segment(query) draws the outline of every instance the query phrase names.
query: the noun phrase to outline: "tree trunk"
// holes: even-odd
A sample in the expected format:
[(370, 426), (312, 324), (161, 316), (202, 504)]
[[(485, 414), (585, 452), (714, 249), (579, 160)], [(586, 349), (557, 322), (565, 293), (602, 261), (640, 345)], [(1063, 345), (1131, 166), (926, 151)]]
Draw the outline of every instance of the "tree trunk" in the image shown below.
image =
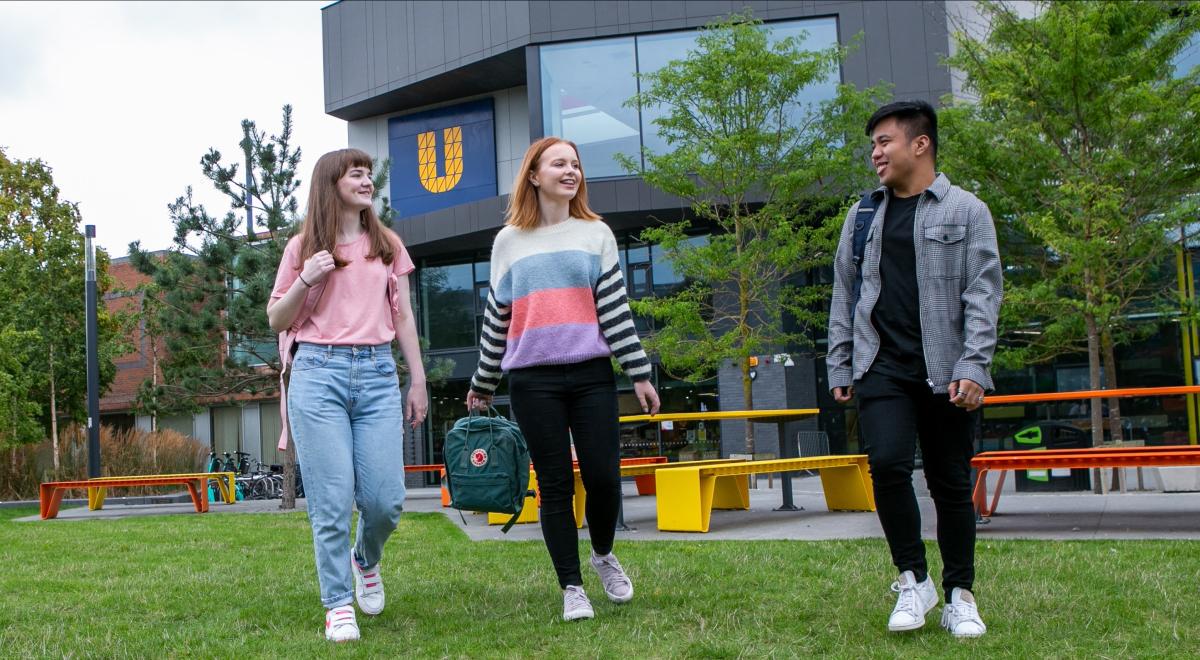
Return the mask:
[[(749, 288), (744, 275), (739, 275), (738, 280), (738, 299), (739, 313), (737, 330), (740, 336), (740, 346), (744, 348), (751, 333), (748, 324), (750, 302), (749, 297)], [(753, 410), (753, 382), (749, 375), (750, 367), (747, 357), (741, 356), (741, 363), (744, 409)], [(754, 424), (749, 420), (745, 421), (745, 452), (753, 456), (755, 448)], [(744, 228), (740, 219), (735, 218), (734, 222), (736, 250), (739, 258), (739, 264), (745, 237)]]
[[(1095, 316), (1089, 312), (1084, 313), (1087, 335), (1089, 366), (1089, 389), (1100, 389), (1100, 361), (1099, 338)], [(1103, 429), (1102, 400), (1094, 397), (1090, 402), (1092, 438), (1092, 446), (1100, 446), (1103, 442)], [(1101, 469), (1093, 469), (1093, 490), (1097, 493), (1103, 493), (1103, 474)], [(1089, 291), (1089, 302), (1092, 297)]]
[[(1118, 388), (1115, 359), (1115, 348), (1110, 330), (1105, 329), (1101, 335), (1102, 356), (1104, 362), (1105, 388), (1113, 390)], [(1123, 441), (1124, 437), (1123, 430), (1123, 422), (1121, 414), (1119, 397), (1109, 398), (1109, 425), (1111, 438), (1115, 442)]]
[(51, 343), (48, 348), (49, 370), (50, 385), (49, 389), (50, 399), (50, 416), (52, 451), (52, 462), (55, 478), (59, 477), (60, 469), (59, 446), (59, 438), (57, 420), (56, 393), (56, 385), (54, 367), (54, 347)]
[[(297, 466), (294, 441), (290, 438), (289, 432), (289, 441), (286, 449), (284, 453), (283, 474), (283, 487), (281, 497), (280, 509), (288, 510), (296, 508), (296, 499), (295, 478)], [(282, 405), (286, 405), (285, 401)]]
[[(1095, 316), (1090, 312), (1084, 312), (1087, 339), (1087, 344), (1089, 368), (1089, 389), (1096, 390), (1101, 389), (1100, 344), (1099, 332)], [(1091, 403), (1091, 425), (1093, 446), (1102, 445), (1104, 437), (1102, 403), (1102, 399), (1092, 398)], [(1088, 296), (1090, 305), (1092, 296), (1089, 292)]]
[[(742, 359), (742, 379), (744, 402), (744, 410), (753, 410), (753, 381), (749, 375), (750, 368), (748, 360)], [(746, 420), (745, 425), (745, 451), (753, 456), (755, 448), (754, 423), (750, 420)]]

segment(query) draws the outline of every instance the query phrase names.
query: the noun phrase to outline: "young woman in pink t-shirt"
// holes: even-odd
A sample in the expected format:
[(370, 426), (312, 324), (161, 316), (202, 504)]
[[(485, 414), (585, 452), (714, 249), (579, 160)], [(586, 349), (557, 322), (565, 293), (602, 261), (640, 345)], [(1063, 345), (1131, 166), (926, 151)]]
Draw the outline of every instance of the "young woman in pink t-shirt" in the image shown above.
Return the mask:
[[(326, 609), (325, 636), (332, 641), (348, 641), (360, 638), (352, 601), (366, 614), (379, 615), (385, 604), (380, 562), (384, 544), (397, 525), (405, 495), (402, 440), (404, 416), (415, 427), (424, 420), (427, 409), (426, 383), (409, 296), (408, 274), (415, 269), (400, 239), (380, 223), (372, 205), (371, 156), (357, 149), (345, 149), (324, 154), (314, 167), (304, 227), (286, 246), (267, 312), (272, 329), (281, 333), (281, 358), (291, 375), (284, 406), (304, 478), (308, 515), (312, 528), (321, 600)], [(410, 370), (407, 405), (403, 405), (391, 343), (395, 338)], [(360, 513), (355, 545), (349, 545), (352, 500)]]

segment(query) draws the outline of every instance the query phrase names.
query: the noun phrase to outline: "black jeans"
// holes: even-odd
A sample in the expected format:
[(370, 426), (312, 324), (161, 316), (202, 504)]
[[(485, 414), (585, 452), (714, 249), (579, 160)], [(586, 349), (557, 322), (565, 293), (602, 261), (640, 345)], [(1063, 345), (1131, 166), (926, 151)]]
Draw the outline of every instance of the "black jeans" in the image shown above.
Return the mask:
[(578, 545), (578, 534), (573, 512), (574, 483), (571, 450), (573, 440), (583, 483), (587, 493), (586, 514), (592, 547), (597, 554), (611, 553), (621, 500), (618, 411), (615, 378), (609, 358), (598, 358), (580, 363), (512, 369), (509, 373), (509, 386), (512, 409), (529, 448), (541, 496), (541, 525), (543, 536), (561, 586), (582, 585)]
[(916, 441), (920, 440), (926, 480), (937, 512), (937, 539), (944, 566), (942, 585), (947, 596), (954, 587), (972, 589), (974, 577), (975, 517), (971, 489), (970, 459), (973, 455), (973, 415), (951, 404), (947, 394), (934, 394), (925, 382), (903, 380), (869, 372), (856, 385), (861, 435), (870, 466), (878, 515), (890, 548), (894, 564), (899, 571), (912, 570), (918, 577), (928, 572), (922, 539), (920, 513), (912, 484)]

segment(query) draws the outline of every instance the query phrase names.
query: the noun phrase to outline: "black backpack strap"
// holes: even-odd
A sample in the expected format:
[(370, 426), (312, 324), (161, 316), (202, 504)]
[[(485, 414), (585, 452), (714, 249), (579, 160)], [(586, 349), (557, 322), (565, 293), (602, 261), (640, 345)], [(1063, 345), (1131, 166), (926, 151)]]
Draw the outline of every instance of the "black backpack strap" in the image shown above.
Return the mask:
[(517, 521), (521, 514), (521, 511), (517, 511), (507, 522), (501, 529), (502, 533), (507, 533), (514, 525)]
[[(516, 523), (523, 510), (523, 505), (522, 509), (517, 511), (501, 529), (502, 533), (507, 533), (512, 526)], [(524, 496), (524, 498), (536, 497), (536, 491), (532, 490), (527, 490)]]
[(867, 237), (877, 210), (877, 197), (882, 198), (881, 194), (877, 195), (878, 190), (861, 196), (854, 222), (854, 230), (852, 246), (853, 250), (853, 263), (855, 267), (855, 276), (853, 291), (855, 303), (859, 300), (862, 282), (862, 263), (864, 256)]

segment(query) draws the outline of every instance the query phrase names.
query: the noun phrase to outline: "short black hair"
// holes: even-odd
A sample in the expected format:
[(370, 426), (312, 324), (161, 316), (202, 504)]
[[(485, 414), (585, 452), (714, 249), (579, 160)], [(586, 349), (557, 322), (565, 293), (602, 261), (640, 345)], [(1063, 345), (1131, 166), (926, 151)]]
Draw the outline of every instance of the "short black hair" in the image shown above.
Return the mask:
[(904, 128), (906, 134), (910, 141), (921, 135), (927, 135), (930, 139), (932, 147), (932, 155), (936, 159), (938, 148), (937, 117), (936, 112), (932, 105), (922, 100), (894, 102), (881, 107), (871, 116), (867, 123), (865, 133), (870, 138), (877, 125), (887, 118), (892, 117)]

